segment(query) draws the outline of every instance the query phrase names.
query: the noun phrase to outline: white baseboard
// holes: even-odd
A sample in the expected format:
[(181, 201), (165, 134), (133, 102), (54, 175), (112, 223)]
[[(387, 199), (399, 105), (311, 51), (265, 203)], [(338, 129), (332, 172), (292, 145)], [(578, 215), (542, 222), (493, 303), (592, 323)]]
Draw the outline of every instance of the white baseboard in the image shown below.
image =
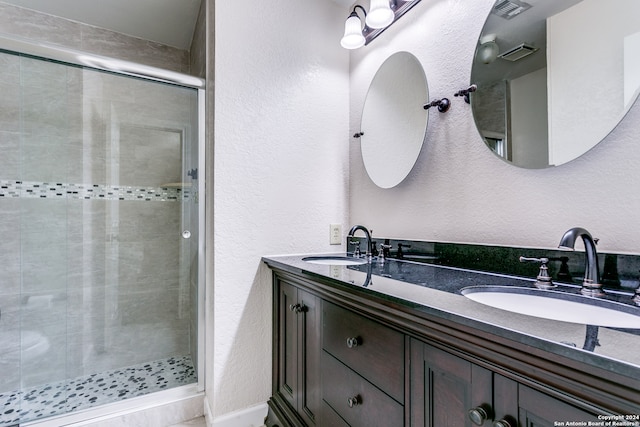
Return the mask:
[(204, 404), (204, 413), (206, 424), (207, 427), (211, 427), (213, 426), (212, 422), (213, 418), (213, 414), (211, 408), (209, 404), (209, 401), (205, 395)]
[(264, 403), (238, 411), (227, 414), (217, 418), (216, 417), (210, 425), (208, 421), (212, 419), (208, 401), (205, 404), (205, 411), (207, 415), (207, 425), (213, 427), (259, 427), (264, 425), (264, 421), (267, 415), (268, 411), (267, 403)]

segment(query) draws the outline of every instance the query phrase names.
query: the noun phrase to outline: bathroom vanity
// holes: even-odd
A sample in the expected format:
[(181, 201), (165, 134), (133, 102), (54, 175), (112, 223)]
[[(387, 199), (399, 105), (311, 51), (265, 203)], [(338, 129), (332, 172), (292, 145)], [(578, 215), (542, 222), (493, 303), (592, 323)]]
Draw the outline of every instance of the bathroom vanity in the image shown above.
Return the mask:
[(481, 425), (495, 427), (585, 425), (589, 422), (628, 422), (602, 425), (640, 425), (640, 368), (632, 356), (640, 353), (640, 337), (632, 331), (599, 328), (599, 345), (594, 352), (582, 350), (586, 326), (537, 318), (485, 306), (460, 295), (460, 288), (481, 284), (531, 286), (534, 280), (470, 270), (394, 260), (357, 265), (312, 264), (297, 255), (262, 259), (273, 270), (273, 387), (267, 426), (410, 426), (453, 427)]

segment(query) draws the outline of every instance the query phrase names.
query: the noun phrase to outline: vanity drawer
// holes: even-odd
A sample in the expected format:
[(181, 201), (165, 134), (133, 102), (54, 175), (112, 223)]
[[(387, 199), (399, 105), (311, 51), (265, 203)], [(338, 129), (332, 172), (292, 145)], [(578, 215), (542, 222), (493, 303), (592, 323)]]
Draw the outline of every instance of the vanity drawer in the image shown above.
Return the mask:
[(403, 334), (367, 318), (333, 304), (323, 301), (323, 348), (338, 359), (399, 402), (404, 404), (404, 338)]
[(322, 414), (321, 418), (322, 422), (322, 427), (349, 427), (349, 424), (345, 421), (337, 414), (333, 408), (331, 408), (327, 402), (323, 400), (322, 407)]
[[(343, 419), (352, 427), (361, 426), (371, 427), (376, 426), (404, 426), (404, 410), (403, 406), (387, 395), (325, 351), (323, 351), (322, 363), (323, 381), (323, 397), (325, 402)], [(334, 417), (334, 421), (339, 419)]]

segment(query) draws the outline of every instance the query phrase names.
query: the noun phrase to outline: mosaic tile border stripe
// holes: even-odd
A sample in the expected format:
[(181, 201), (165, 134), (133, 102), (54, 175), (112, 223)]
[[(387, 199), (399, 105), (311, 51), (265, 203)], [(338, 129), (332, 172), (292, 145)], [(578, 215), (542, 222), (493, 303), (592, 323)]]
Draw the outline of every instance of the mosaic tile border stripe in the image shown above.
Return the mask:
[(0, 180), (0, 198), (32, 198), (99, 200), (124, 200), (147, 201), (181, 201), (189, 198), (190, 188), (172, 187), (142, 187), (86, 184), (35, 182), (8, 180)]

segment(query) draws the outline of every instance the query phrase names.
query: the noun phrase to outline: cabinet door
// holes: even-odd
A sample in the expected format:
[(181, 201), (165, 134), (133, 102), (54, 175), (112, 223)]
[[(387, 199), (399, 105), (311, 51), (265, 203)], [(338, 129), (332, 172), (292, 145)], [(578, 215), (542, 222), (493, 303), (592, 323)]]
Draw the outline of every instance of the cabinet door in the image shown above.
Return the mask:
[(581, 422), (598, 421), (596, 416), (586, 411), (580, 409), (523, 385), (519, 385), (519, 426), (524, 427), (551, 427), (561, 425), (567, 425), (566, 422)]
[(297, 409), (299, 414), (308, 425), (313, 425), (319, 421), (315, 418), (320, 414), (322, 401), (320, 372), (321, 360), (321, 303), (319, 298), (309, 293), (298, 289), (298, 303), (302, 309), (298, 315), (298, 388)]
[(278, 306), (278, 368), (277, 391), (288, 403), (302, 420), (308, 425), (314, 425), (318, 422), (316, 418), (320, 412), (321, 404), (320, 358), (321, 354), (321, 316), (320, 299), (288, 282), (279, 280)]
[(286, 282), (279, 280), (278, 323), (278, 334), (279, 338), (278, 347), (278, 391), (281, 395), (294, 409), (297, 408), (297, 395), (298, 357), (297, 352), (298, 342), (298, 327), (297, 329), (298, 317), (295, 308), (298, 298), (298, 288)]
[(411, 400), (411, 427), (470, 427), (474, 425), (469, 418), (469, 410), (476, 408), (480, 408), (487, 413), (487, 419), (492, 419), (492, 372), (451, 354), (416, 340), (411, 341), (411, 369), (410, 374)]

